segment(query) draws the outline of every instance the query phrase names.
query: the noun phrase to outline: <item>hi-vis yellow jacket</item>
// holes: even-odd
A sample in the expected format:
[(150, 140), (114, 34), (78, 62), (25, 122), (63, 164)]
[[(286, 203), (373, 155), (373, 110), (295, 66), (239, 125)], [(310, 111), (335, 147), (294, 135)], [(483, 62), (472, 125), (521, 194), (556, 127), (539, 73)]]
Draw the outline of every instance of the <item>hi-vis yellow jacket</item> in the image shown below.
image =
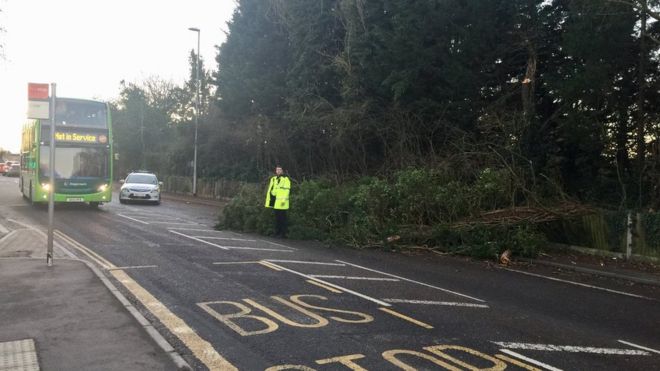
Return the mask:
[(273, 176), (270, 180), (265, 202), (265, 207), (269, 208), (273, 208), (279, 210), (289, 210), (289, 195), (291, 186), (289, 178), (283, 175), (281, 176)]

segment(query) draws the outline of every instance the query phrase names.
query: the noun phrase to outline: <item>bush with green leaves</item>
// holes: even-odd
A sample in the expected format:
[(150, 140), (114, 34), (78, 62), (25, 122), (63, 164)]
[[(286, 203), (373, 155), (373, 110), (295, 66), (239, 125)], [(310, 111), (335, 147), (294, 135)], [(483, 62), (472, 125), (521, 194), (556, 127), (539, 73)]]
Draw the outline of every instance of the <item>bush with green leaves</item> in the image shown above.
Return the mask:
[[(512, 183), (507, 172), (494, 169), (487, 169), (481, 172), (472, 183), (457, 181), (435, 169), (406, 169), (396, 173), (390, 178), (366, 177), (339, 185), (324, 179), (309, 180), (293, 184), (291, 195), (291, 209), (289, 213), (289, 237), (297, 239), (331, 240), (354, 246), (390, 245), (387, 241), (388, 237), (398, 235), (398, 243), (426, 245), (480, 257), (492, 257), (508, 248), (518, 255), (534, 256), (543, 242), (542, 235), (530, 226), (474, 227), (467, 229), (454, 229), (449, 227), (454, 223), (493, 208), (507, 205), (512, 191)], [(263, 207), (264, 189), (251, 185), (243, 188), (224, 210), (219, 227), (268, 234), (273, 234), (273, 220), (272, 211)]]

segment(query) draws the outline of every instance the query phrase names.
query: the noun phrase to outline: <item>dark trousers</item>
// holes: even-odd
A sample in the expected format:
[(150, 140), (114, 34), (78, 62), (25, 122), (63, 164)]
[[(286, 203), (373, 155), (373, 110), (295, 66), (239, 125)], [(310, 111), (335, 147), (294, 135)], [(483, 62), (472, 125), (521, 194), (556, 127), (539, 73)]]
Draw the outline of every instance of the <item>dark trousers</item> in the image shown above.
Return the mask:
[(275, 235), (279, 237), (286, 237), (287, 233), (287, 210), (282, 210), (274, 209), (275, 221)]

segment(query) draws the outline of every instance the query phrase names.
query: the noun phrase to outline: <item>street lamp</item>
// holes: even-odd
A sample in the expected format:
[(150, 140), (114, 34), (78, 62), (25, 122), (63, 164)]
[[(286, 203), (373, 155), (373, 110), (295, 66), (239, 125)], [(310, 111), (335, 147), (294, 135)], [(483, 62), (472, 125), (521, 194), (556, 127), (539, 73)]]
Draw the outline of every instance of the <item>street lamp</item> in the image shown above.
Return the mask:
[(197, 45), (196, 62), (196, 73), (197, 87), (196, 91), (195, 112), (195, 120), (194, 143), (194, 149), (193, 172), (193, 196), (197, 197), (197, 155), (198, 127), (198, 123), (200, 100), (200, 90), (201, 86), (199, 75), (199, 63), (200, 41), (200, 35), (201, 33), (199, 28), (191, 27), (187, 29), (194, 32), (197, 32), (197, 37), (198, 41)]

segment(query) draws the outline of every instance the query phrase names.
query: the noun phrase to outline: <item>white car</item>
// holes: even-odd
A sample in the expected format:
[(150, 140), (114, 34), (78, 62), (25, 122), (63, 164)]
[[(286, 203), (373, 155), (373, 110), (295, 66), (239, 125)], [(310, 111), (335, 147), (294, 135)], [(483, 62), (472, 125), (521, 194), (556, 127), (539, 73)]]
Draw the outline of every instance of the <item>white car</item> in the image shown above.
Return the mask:
[(119, 200), (122, 204), (128, 201), (142, 201), (160, 204), (161, 198), (160, 189), (163, 182), (159, 182), (155, 174), (146, 172), (133, 172), (128, 175), (125, 180), (119, 180), (122, 185), (119, 194)]

